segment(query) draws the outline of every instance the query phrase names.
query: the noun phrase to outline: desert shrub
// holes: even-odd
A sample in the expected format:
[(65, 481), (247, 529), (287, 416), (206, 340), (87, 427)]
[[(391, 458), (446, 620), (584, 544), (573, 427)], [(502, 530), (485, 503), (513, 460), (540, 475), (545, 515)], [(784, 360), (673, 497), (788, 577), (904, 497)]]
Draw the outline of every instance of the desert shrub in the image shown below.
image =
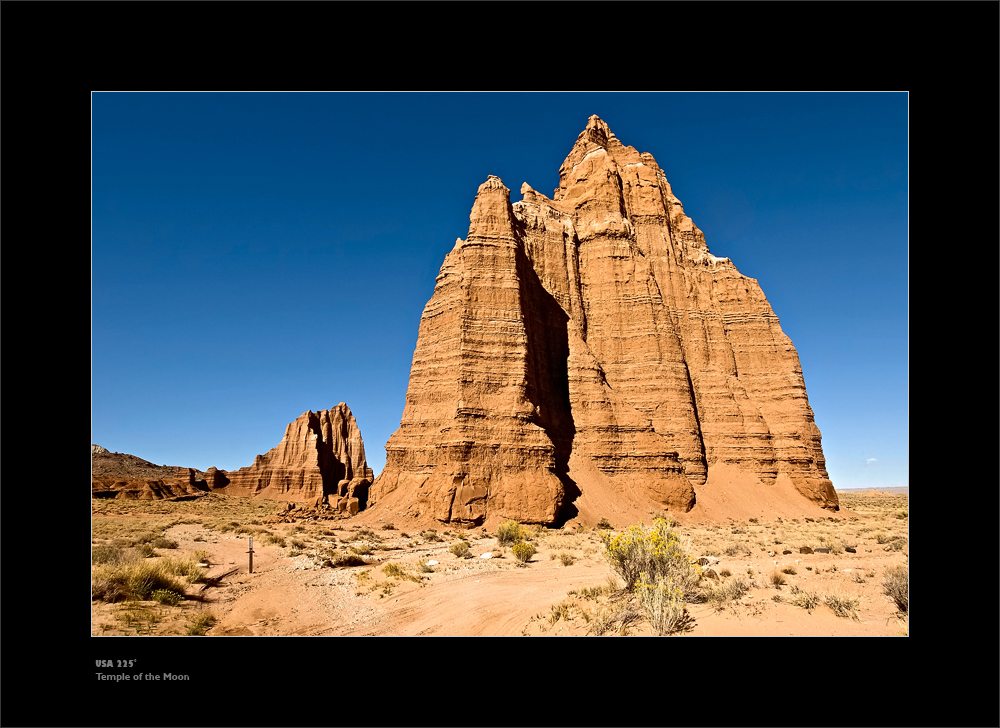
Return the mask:
[(138, 560), (141, 556), (133, 549), (127, 549), (111, 544), (99, 544), (92, 547), (92, 564), (96, 565), (109, 564), (117, 564), (125, 562)]
[(449, 550), (454, 556), (461, 558), (471, 558), (470, 546), (468, 542), (461, 541), (452, 545)]
[(660, 577), (671, 580), (675, 588), (687, 595), (701, 579), (701, 570), (696, 561), (688, 555), (685, 546), (669, 524), (663, 519), (656, 519), (648, 530), (641, 526), (633, 526), (617, 536), (605, 533), (600, 534), (605, 547), (605, 556), (614, 571), (623, 579), (627, 590), (633, 590), (641, 572), (647, 574), (647, 580), (652, 581)]
[(886, 544), (890, 542), (893, 538), (893, 537), (883, 532), (880, 532), (875, 535), (875, 539), (878, 544)]
[(204, 613), (195, 618), (187, 631), (187, 635), (194, 636), (202, 636), (216, 623), (216, 619), (211, 613)]
[(184, 600), (182, 595), (174, 591), (166, 589), (159, 589), (152, 592), (151, 597), (156, 602), (170, 606), (175, 606)]
[(181, 558), (171, 558), (169, 557), (162, 560), (163, 567), (170, 573), (179, 576), (183, 576), (187, 578), (189, 582), (194, 583), (202, 582), (206, 578), (206, 573), (204, 569), (198, 565), (198, 561), (195, 557)]
[(735, 556), (743, 551), (742, 550), (741, 547), (735, 544), (730, 544), (725, 547), (724, 552), (727, 556)]
[(364, 543), (359, 543), (361, 544), (356, 544), (350, 547), (352, 552), (357, 555), (369, 555), (373, 553), (373, 549), (370, 544)]
[(148, 600), (153, 592), (160, 589), (183, 593), (185, 587), (166, 567), (164, 563), (154, 563), (142, 560), (117, 564), (110, 564), (97, 567), (92, 574), (92, 599), (108, 602), (115, 602), (125, 600)]
[(674, 586), (672, 579), (658, 576), (655, 583), (650, 583), (647, 579), (645, 573), (641, 573), (635, 587), (635, 591), (651, 626), (655, 633), (661, 636), (667, 635), (675, 630), (683, 615), (684, 610), (683, 603), (684, 595), (682, 591)]
[(167, 549), (177, 549), (179, 545), (176, 541), (169, 539), (162, 535), (156, 535), (150, 543), (154, 548)]
[(148, 542), (138, 542), (132, 550), (141, 558), (149, 558), (155, 556), (156, 554), (154, 547)]
[(588, 632), (600, 636), (605, 634), (612, 629), (615, 619), (615, 610), (611, 608), (602, 606), (596, 609), (588, 623)]
[(276, 545), (280, 547), (286, 547), (286, 541), (284, 537), (271, 533), (267, 533), (263, 538), (264, 543), (267, 545)]
[(394, 577), (401, 577), (405, 576), (405, 570), (400, 564), (394, 563), (388, 563), (383, 567), (383, 571), (387, 576)]
[(715, 606), (716, 609), (721, 609), (725, 602), (739, 599), (750, 590), (750, 583), (743, 576), (737, 576), (714, 586), (709, 586), (704, 595), (707, 602)]
[(781, 569), (782, 574), (796, 575), (797, 571), (794, 566), (786, 566)]
[(887, 546), (886, 550), (897, 551), (902, 551), (906, 547), (907, 543), (907, 538), (900, 536), (896, 536), (891, 540)]
[(842, 542), (836, 538), (822, 537), (821, 543), (823, 547), (829, 549), (830, 553), (834, 555), (838, 555), (844, 553), (844, 548)]
[(423, 573), (433, 573), (434, 571), (433, 567), (428, 564), (426, 559), (418, 561), (417, 565), (419, 570)]
[(886, 568), (883, 577), (882, 585), (883, 593), (893, 599), (896, 604), (900, 612), (908, 612), (908, 570), (906, 566), (899, 565)]
[(527, 563), (536, 552), (535, 547), (529, 543), (525, 542), (520, 542), (511, 547), (511, 552), (520, 563)]
[(330, 554), (330, 559), (334, 567), (346, 567), (366, 565), (370, 562), (365, 561), (361, 556), (355, 553), (345, 553), (341, 551), (332, 551)]
[(606, 517), (602, 517), (595, 528), (599, 529), (608, 530), (612, 529), (612, 526)]
[(614, 591), (613, 587), (605, 585), (603, 586), (591, 587), (587, 587), (577, 590), (573, 590), (568, 593), (571, 595), (577, 595), (585, 599), (597, 599), (602, 595)]
[(815, 608), (821, 600), (817, 594), (803, 590), (797, 587), (792, 588), (793, 597), (791, 601), (793, 605), (801, 607), (808, 610)]
[(499, 545), (515, 544), (523, 541), (527, 538), (527, 534), (518, 522), (514, 520), (510, 520), (500, 525), (497, 531), (496, 536)]
[(568, 566), (572, 565), (575, 561), (574, 557), (568, 553), (562, 552), (558, 556), (563, 566)]
[(824, 601), (834, 612), (837, 616), (847, 618), (858, 619), (855, 611), (860, 601), (858, 598), (854, 598), (840, 593), (834, 593), (826, 596)]
[(727, 577), (731, 576), (731, 570), (728, 568), (723, 567), (719, 572), (720, 577)]
[(441, 536), (437, 532), (435, 529), (429, 529), (424, 531), (420, 534), (424, 541), (429, 542), (437, 542), (443, 540)]
[(153, 628), (162, 618), (156, 611), (136, 602), (127, 602), (118, 609), (116, 617), (121, 625), (127, 628), (134, 628), (137, 634), (147, 633), (151, 635)]
[(571, 602), (565, 601), (557, 605), (553, 605), (550, 609), (549, 623), (553, 625), (561, 619), (570, 620), (570, 610)]
[(776, 570), (771, 574), (770, 579), (771, 583), (776, 587), (779, 587), (786, 584), (787, 580), (782, 572)]
[(291, 547), (302, 550), (306, 548), (306, 543), (296, 538), (291, 538), (289, 541)]

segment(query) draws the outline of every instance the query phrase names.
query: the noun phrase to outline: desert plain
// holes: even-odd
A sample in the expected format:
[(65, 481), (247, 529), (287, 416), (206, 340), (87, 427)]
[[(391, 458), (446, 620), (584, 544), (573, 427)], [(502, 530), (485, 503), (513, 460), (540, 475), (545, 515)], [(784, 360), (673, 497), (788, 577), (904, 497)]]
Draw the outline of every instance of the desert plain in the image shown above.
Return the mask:
[[(535, 552), (523, 563), (510, 543), (500, 544), (499, 530), (396, 519), (370, 510), (351, 516), (296, 503), (210, 494), (179, 501), (92, 499), (92, 636), (656, 636), (637, 592), (627, 589), (607, 558), (606, 540), (636, 524), (648, 528), (660, 514), (653, 512), (631, 524), (606, 522), (588, 527), (571, 522), (560, 528), (522, 525), (519, 532)], [(801, 517), (726, 518), (716, 511), (713, 521), (680, 516), (668, 521), (691, 557), (700, 561), (698, 584), (683, 595), (683, 615), (669, 632), (670, 636), (907, 636), (908, 493), (839, 490), (840, 511)], [(249, 569), (249, 544), (253, 538), (253, 573)]]

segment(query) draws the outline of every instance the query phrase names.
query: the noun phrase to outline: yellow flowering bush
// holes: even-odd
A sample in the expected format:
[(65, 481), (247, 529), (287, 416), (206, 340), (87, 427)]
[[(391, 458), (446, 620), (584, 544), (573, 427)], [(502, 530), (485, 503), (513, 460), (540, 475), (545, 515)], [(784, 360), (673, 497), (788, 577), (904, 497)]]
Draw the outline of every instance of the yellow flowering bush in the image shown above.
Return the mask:
[(653, 581), (659, 578), (670, 579), (676, 588), (686, 595), (701, 579), (701, 569), (696, 560), (688, 555), (686, 547), (668, 521), (659, 518), (654, 520), (649, 530), (640, 525), (632, 526), (620, 534), (601, 533), (601, 538), (605, 548), (605, 556), (612, 568), (624, 581), (627, 589), (631, 590), (644, 572)]
[(496, 536), (499, 545), (515, 544), (525, 540), (527, 535), (521, 525), (516, 520), (508, 520), (498, 528)]
[(519, 562), (526, 563), (536, 552), (535, 548), (530, 543), (524, 542), (515, 544), (511, 549), (511, 552)]
[(661, 636), (668, 635), (676, 629), (684, 613), (683, 600), (684, 596), (680, 589), (675, 587), (672, 579), (665, 579), (661, 576), (656, 578), (655, 583), (649, 581), (646, 573), (641, 573), (635, 587), (635, 591), (644, 610), (647, 618), (655, 633)]

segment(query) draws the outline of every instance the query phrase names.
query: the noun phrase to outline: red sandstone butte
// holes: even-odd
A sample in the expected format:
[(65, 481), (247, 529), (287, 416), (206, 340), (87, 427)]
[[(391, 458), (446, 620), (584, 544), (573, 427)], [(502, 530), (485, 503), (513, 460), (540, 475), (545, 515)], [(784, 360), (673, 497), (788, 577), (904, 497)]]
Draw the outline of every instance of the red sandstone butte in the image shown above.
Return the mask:
[(343, 402), (329, 409), (317, 412), (307, 411), (287, 426), (282, 442), (266, 453), (256, 457), (253, 465), (223, 474), (229, 484), (213, 487), (213, 491), (230, 495), (270, 498), (291, 501), (315, 501), (323, 498), (335, 506), (338, 497), (359, 498), (362, 504), (366, 501), (368, 488), (374, 473), (367, 465), (361, 433), (348, 406)]
[[(400, 427), (386, 443), (387, 465), (370, 489), (370, 507), (465, 525), (509, 519), (546, 524), (572, 519), (595, 520), (605, 511), (644, 513), (653, 508), (685, 514), (701, 503), (739, 495), (765, 498), (778, 492), (812, 507), (838, 509), (797, 354), (756, 280), (743, 276), (729, 259), (713, 256), (652, 156), (622, 144), (599, 117), (592, 116), (559, 170), (560, 182), (551, 199), (523, 184), (521, 201), (513, 204), (501, 179), (491, 176), (478, 189), (467, 234), (444, 259), (433, 294), (422, 315)], [(319, 478), (295, 485), (302, 493), (320, 493)]]

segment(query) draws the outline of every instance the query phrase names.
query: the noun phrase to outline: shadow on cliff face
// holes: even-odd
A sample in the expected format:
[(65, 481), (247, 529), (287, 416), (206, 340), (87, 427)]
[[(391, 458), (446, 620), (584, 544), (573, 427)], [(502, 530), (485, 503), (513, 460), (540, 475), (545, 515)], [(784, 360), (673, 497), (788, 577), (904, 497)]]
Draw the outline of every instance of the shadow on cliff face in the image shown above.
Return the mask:
[(516, 256), (521, 298), (528, 310), (523, 311), (527, 342), (527, 370), (526, 395), (536, 408), (536, 424), (544, 429), (554, 445), (555, 474), (563, 485), (564, 495), (553, 525), (560, 527), (579, 513), (574, 503), (582, 492), (568, 474), (568, 463), (576, 430), (571, 413), (568, 364), (569, 354), (568, 324), (569, 318), (557, 301), (543, 286), (523, 247), (519, 245)]
[(338, 488), (340, 481), (346, 478), (347, 474), (346, 465), (338, 460), (329, 449), (321, 449), (320, 454), (320, 466), (323, 483), (323, 496), (326, 497), (332, 495), (336, 496), (340, 495)]

